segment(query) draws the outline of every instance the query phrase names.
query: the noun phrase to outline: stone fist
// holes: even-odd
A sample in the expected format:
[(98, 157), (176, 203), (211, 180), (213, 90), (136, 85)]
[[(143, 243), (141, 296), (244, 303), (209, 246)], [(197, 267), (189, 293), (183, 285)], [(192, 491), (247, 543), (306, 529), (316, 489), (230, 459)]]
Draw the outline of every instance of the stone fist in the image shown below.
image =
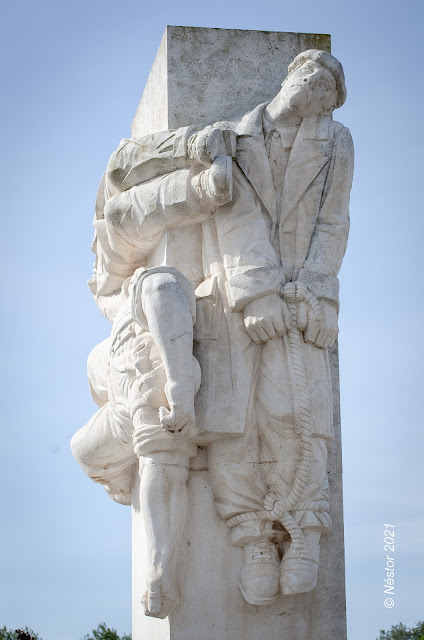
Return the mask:
[(235, 157), (237, 146), (237, 135), (233, 130), (221, 129), (209, 126), (194, 134), (189, 138), (187, 148), (187, 154), (189, 158), (206, 166), (210, 166), (218, 156), (224, 156)]
[(285, 302), (277, 293), (265, 295), (250, 302), (246, 306), (244, 310), (244, 322), (246, 330), (250, 338), (256, 343), (265, 342), (278, 336), (282, 336), (291, 328), (291, 314)]
[(310, 317), (309, 313), (305, 313), (305, 322), (298, 321), (297, 326), (301, 329), (305, 329), (304, 335), (304, 339), (306, 343), (314, 344), (316, 346), (323, 349), (331, 347), (334, 343), (338, 334), (338, 313), (335, 307), (329, 303), (321, 300), (320, 303), (322, 316), (321, 321), (314, 320)]

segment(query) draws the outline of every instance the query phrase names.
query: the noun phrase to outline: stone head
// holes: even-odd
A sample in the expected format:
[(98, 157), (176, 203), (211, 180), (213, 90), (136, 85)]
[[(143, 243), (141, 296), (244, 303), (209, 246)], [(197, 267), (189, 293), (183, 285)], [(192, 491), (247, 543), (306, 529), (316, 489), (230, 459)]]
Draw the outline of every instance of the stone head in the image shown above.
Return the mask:
[(334, 56), (322, 50), (312, 49), (298, 54), (288, 68), (288, 75), (282, 84), (281, 95), (290, 108), (303, 116), (310, 115), (330, 115), (334, 109), (342, 106), (346, 99), (346, 89), (343, 68), (341, 64)]

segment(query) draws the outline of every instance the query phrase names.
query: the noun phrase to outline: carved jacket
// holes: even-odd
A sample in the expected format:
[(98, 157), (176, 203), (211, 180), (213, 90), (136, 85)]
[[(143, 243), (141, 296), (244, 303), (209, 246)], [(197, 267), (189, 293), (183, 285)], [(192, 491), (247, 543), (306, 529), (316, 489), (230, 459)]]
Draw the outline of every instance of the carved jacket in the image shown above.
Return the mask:
[[(280, 270), (272, 272), (268, 269), (268, 282), (265, 275), (254, 269), (240, 270), (228, 279), (227, 288), (232, 308), (242, 309), (248, 300), (243, 292), (252, 291), (252, 299), (262, 290), (262, 295), (273, 290), (272, 276), (274, 272), (278, 282), (301, 280), (308, 285), (317, 297), (325, 299), (338, 307), (338, 274), (346, 248), (349, 228), (349, 213), (348, 209), (353, 170), (353, 146), (349, 130), (328, 116), (306, 118), (302, 121), (292, 147), (285, 176), (279, 220), (277, 216), (276, 199), (270, 166), (264, 140), (262, 116), (266, 104), (262, 104), (246, 115), (233, 127), (239, 135), (238, 143), (237, 164), (252, 186), (260, 202), (270, 242), (276, 234), (279, 241), (273, 243), (276, 263)], [(223, 255), (227, 255), (237, 242), (236, 234), (228, 235), (223, 229), (221, 242)]]

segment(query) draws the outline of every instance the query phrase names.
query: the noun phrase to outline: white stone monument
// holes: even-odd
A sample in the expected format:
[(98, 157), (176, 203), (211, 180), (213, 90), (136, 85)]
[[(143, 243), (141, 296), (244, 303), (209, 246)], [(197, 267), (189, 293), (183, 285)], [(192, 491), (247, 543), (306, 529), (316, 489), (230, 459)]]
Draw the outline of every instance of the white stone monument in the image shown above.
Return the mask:
[(85, 472), (119, 502), (133, 506), (133, 640), (275, 640), (343, 640), (346, 636), (340, 427), (337, 342), (338, 274), (345, 251), (349, 225), (348, 206), (353, 167), (353, 150), (349, 131), (331, 117), (347, 98), (342, 64), (330, 54), (330, 37), (326, 35), (180, 27), (167, 27), (134, 120), (131, 138), (123, 140), (109, 162), (96, 199), (95, 234), (96, 265), (90, 287), (101, 310), (113, 323), (111, 338), (96, 346), (89, 358), (89, 386), (100, 409), (73, 438), (72, 451)]

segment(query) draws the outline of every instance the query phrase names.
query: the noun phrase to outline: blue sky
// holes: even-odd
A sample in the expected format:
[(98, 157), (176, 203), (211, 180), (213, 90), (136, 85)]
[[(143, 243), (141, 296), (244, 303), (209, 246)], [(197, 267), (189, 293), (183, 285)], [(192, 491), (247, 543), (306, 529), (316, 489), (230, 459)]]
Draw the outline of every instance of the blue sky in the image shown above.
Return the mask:
[[(96, 188), (108, 158), (122, 137), (129, 135), (131, 122), (166, 24), (304, 32), (331, 33), (333, 52), (344, 63), (349, 99), (336, 117), (351, 129), (356, 149), (356, 170), (351, 202), (352, 231), (341, 277), (340, 344), (349, 640), (374, 640), (380, 630), (400, 621), (410, 625), (424, 618), (422, 584), (424, 564), (423, 461), (422, 409), (423, 309), (421, 268), (424, 218), (422, 201), (423, 7), (421, 2), (306, 0), (296, 5), (283, 0), (198, 2), (81, 0), (2, 3), (1, 54), (3, 96), (1, 102), (2, 255), (3, 267), (1, 451), (0, 626), (32, 626), (46, 640), (77, 640), (103, 619), (122, 632), (130, 630), (130, 511), (110, 501), (101, 489), (85, 477), (71, 456), (68, 440), (94, 411), (86, 380), (86, 357), (94, 345), (109, 334), (109, 326), (93, 303), (86, 282), (92, 271), (91, 226)], [(384, 551), (384, 523), (396, 525), (396, 604), (390, 611), (383, 607)]]

